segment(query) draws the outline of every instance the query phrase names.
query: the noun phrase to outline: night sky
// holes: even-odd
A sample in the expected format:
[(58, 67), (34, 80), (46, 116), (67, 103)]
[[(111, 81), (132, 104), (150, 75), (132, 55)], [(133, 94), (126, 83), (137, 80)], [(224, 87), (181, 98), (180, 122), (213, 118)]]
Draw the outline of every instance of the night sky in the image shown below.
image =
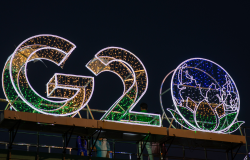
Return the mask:
[[(250, 76), (249, 72), (250, 36), (250, 1), (233, 2), (203, 1), (107, 1), (32, 1), (28, 2), (22, 1), (0, 1), (0, 38), (1, 54), (0, 63), (3, 69), (6, 60), (19, 44), (24, 40), (32, 36), (40, 34), (51, 34), (60, 36), (74, 43), (77, 47), (73, 52), (66, 62), (63, 69), (48, 61), (44, 61), (45, 65), (39, 61), (35, 63), (31, 62), (28, 66), (28, 73), (29, 79), (32, 85), (40, 94), (45, 96), (46, 84), (55, 72), (69, 74), (94, 76), (85, 66), (94, 56), (100, 50), (109, 46), (115, 46), (124, 48), (132, 52), (142, 61), (146, 68), (148, 74), (149, 82), (148, 90), (139, 103), (144, 102), (148, 103), (149, 107), (148, 112), (152, 113), (157, 112), (162, 113), (159, 101), (159, 92), (161, 83), (166, 74), (177, 67), (180, 63), (187, 59), (197, 57), (209, 59), (221, 65), (231, 76), (235, 82), (240, 95), (241, 107), (238, 119), (246, 121), (245, 126), (250, 126), (249, 108), (249, 94), (250, 86), (249, 82)], [(123, 85), (118, 76), (112, 73), (104, 72), (95, 78), (95, 86), (93, 96), (89, 103), (90, 108), (106, 110), (120, 97), (123, 91)], [(163, 96), (165, 100), (164, 106), (167, 107), (172, 105), (170, 93)], [(164, 85), (166, 89), (170, 87), (170, 77)], [(0, 104), (0, 110), (4, 110), (5, 104)], [(5, 98), (4, 93), (0, 91), (0, 98)], [(139, 105), (137, 105), (134, 110), (139, 111)], [(100, 118), (100, 114), (95, 114), (96, 118)]]

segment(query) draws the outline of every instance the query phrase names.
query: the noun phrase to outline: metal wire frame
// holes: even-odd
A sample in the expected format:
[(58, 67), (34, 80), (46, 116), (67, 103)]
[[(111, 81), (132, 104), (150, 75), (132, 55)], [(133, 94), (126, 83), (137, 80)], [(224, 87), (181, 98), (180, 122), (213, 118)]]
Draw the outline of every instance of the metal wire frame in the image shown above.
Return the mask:
[(170, 121), (170, 120), (167, 115), (164, 109), (162, 102), (162, 95), (169, 91), (170, 89), (170, 88), (163, 92), (162, 91), (163, 85), (165, 81), (168, 77), (170, 75), (175, 71), (175, 69), (173, 70), (166, 75), (161, 84), (159, 95), (159, 98), (162, 111), (163, 112), (162, 117), (162, 122), (165, 117), (168, 122), (169, 122), (170, 126), (172, 126), (174, 129), (175, 127)]

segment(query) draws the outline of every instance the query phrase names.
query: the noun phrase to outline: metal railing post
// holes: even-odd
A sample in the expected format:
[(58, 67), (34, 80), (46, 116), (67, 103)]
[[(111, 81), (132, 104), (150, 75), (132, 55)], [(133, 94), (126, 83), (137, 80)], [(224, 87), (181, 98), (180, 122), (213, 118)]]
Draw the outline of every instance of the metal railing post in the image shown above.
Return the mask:
[(185, 147), (183, 145), (183, 159), (185, 160), (186, 159), (185, 156)]
[[(160, 151), (160, 160), (163, 160), (163, 156), (162, 153), (163, 155), (162, 151), (163, 147), (162, 149), (162, 144), (161, 143), (157, 144), (159, 145)], [(153, 144), (155, 145), (156, 143)], [(165, 146), (164, 145), (164, 147), (165, 147)], [(154, 147), (155, 147), (155, 146), (154, 146)]]
[(63, 141), (62, 140), (63, 144), (63, 147), (62, 160), (65, 160), (65, 154), (64, 150), (66, 145), (64, 144), (66, 143), (65, 138), (65, 134), (62, 135)]
[(207, 152), (206, 148), (204, 148), (205, 154), (205, 159), (207, 160)]
[(36, 152), (36, 156), (35, 160), (39, 160), (39, 132), (37, 130), (37, 142), (36, 149), (37, 147)]
[(12, 145), (11, 147), (12, 139), (12, 130), (9, 130), (9, 144), (8, 149), (7, 158), (5, 159), (10, 160), (11, 158), (11, 153)]
[(139, 159), (139, 146), (140, 148), (139, 143), (141, 142), (137, 142), (136, 144), (137, 148), (137, 159)]
[(113, 138), (113, 159), (115, 159), (115, 140)]
[(246, 132), (246, 128), (244, 128), (244, 132), (246, 143), (246, 152), (247, 160), (249, 160), (248, 151), (247, 137)]
[(88, 120), (89, 118), (89, 112), (90, 111), (86, 110), (86, 116)]

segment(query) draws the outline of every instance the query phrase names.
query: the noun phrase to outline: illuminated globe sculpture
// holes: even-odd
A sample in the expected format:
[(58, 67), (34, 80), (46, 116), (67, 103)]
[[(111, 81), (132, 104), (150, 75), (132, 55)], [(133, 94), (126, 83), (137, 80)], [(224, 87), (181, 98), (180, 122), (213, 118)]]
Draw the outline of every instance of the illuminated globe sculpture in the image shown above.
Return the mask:
[[(239, 113), (240, 107), (240, 100), (238, 91), (236, 86), (233, 80), (229, 74), (219, 65), (212, 61), (206, 59), (198, 58), (193, 58), (185, 61), (180, 64), (176, 69), (172, 71), (173, 73), (171, 81), (171, 94), (175, 109), (167, 109), (171, 114), (177, 123), (178, 123), (185, 128), (190, 130), (210, 132), (219, 133), (231, 133), (237, 130), (244, 122), (242, 121), (237, 121), (237, 117)], [(164, 83), (166, 76), (163, 82)], [(161, 90), (160, 93), (161, 96)]]

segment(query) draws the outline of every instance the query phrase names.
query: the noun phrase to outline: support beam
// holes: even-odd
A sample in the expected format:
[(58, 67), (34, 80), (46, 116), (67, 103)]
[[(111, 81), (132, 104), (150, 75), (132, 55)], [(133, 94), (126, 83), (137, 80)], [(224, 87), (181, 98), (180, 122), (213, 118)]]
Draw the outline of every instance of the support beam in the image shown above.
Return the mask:
[(82, 118), (80, 112), (78, 111), (77, 113), (80, 118)]
[(8, 101), (6, 99), (0, 98), (0, 102), (3, 102), (8, 103)]
[(19, 97), (20, 96), (17, 96), (14, 101), (10, 102), (7, 101), (8, 103), (6, 106), (5, 110), (9, 110), (14, 103)]
[(235, 154), (232, 159), (233, 160), (234, 160), (238, 152), (242, 145), (243, 144), (239, 144), (239, 146)]
[(245, 146), (246, 144), (246, 152), (247, 160), (249, 160), (248, 151), (247, 137), (246, 132), (246, 128), (244, 128), (244, 133), (246, 142)]
[(92, 119), (94, 120), (94, 117), (90, 109), (88, 104), (86, 105), (88, 110), (88, 111), (90, 114)]
[[(11, 160), (11, 153), (12, 145), (16, 136), (16, 134), (21, 123), (20, 119), (19, 121), (18, 121), (12, 126), (13, 127), (9, 129), (9, 145), (8, 149), (7, 160)], [(16, 130), (14, 132), (14, 130), (16, 126)]]
[(92, 138), (92, 145), (91, 149), (89, 153), (90, 158), (91, 157), (93, 148), (94, 148), (97, 141), (101, 132), (102, 128), (100, 128), (99, 132), (93, 145), (93, 137), (96, 132), (91, 136)]
[(183, 146), (183, 159), (185, 160), (186, 159), (185, 156), (185, 146)]
[[(144, 142), (144, 145), (143, 142), (143, 141), (138, 142), (141, 143), (141, 154), (140, 152), (139, 155), (138, 160), (140, 160), (141, 155), (142, 155), (146, 145), (148, 141), (151, 134), (149, 133), (147, 136), (146, 142)], [(145, 139), (146, 137), (142, 138)], [(143, 145), (143, 148), (142, 146)]]
[(170, 143), (164, 156), (163, 155), (163, 159), (165, 159), (165, 157), (171, 146), (175, 138), (175, 136), (172, 138), (170, 139), (172, 139)]
[(137, 160), (139, 157), (139, 143), (141, 142), (136, 142), (137, 152)]
[(87, 109), (86, 114), (87, 119), (89, 119), (89, 111)]
[(159, 95), (161, 96), (168, 92), (171, 88), (169, 88), (161, 94)]
[(39, 132), (37, 130), (37, 147), (36, 145), (37, 148), (35, 160), (39, 160)]
[[(162, 160), (163, 160), (162, 153), (162, 143), (159, 143), (159, 150), (160, 148), (159, 152), (160, 151), (159, 155), (159, 159)], [(165, 146), (164, 144), (164, 148), (165, 150)]]
[[(70, 128), (69, 129), (69, 130), (64, 133), (63, 136), (63, 153), (62, 160), (65, 160), (66, 149), (68, 146), (70, 140), (75, 127), (75, 125), (74, 125)], [(68, 139), (68, 132), (70, 134)]]
[(112, 158), (115, 159), (115, 140), (113, 140), (113, 154), (112, 152), (113, 156)]
[(207, 152), (206, 148), (204, 148), (205, 154), (205, 159), (207, 160)]
[(228, 151), (226, 151), (226, 160), (229, 160), (228, 153)]
[(231, 151), (231, 159), (233, 160), (233, 149), (231, 149), (230, 153)]
[[(174, 125), (172, 125), (172, 124), (174, 120), (174, 119), (173, 117), (169, 126), (169, 128)], [(175, 117), (175, 112), (174, 115)]]

